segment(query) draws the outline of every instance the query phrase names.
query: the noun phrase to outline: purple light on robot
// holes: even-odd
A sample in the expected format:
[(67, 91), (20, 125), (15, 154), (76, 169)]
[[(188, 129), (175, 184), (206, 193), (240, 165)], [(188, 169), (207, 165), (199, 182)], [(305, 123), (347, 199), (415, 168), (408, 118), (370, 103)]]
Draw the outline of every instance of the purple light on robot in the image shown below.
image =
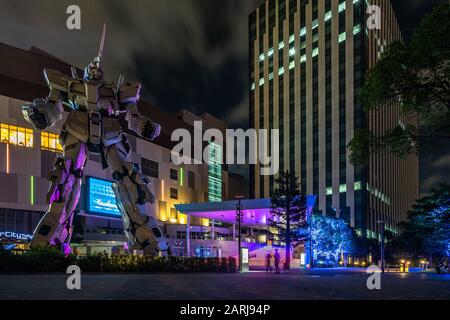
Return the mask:
[(70, 245), (66, 243), (64, 243), (63, 246), (63, 251), (65, 256), (66, 256), (70, 255), (72, 251)]

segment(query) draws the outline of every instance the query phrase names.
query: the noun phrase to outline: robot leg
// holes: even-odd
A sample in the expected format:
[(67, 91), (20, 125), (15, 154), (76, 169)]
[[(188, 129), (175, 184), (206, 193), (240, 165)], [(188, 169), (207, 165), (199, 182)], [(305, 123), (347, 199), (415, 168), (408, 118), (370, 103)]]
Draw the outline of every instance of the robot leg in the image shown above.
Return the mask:
[(81, 186), (84, 167), (87, 157), (87, 146), (71, 135), (67, 135), (63, 143), (64, 147), (64, 156), (56, 159), (53, 172), (50, 177), (51, 186), (47, 194), (47, 202), (50, 203), (48, 210), (37, 226), (30, 243), (30, 247), (36, 247), (40, 246), (68, 244), (70, 240), (73, 230), (73, 217), (81, 192)]
[(159, 227), (155, 218), (147, 213), (146, 204), (154, 202), (154, 197), (147, 187), (149, 183), (148, 179), (142, 174), (138, 165), (127, 161), (128, 155), (126, 141), (121, 142), (105, 148), (104, 154), (114, 180), (113, 188), (118, 206), (122, 214), (125, 232), (130, 242), (132, 249), (143, 250), (145, 255), (154, 255), (160, 252), (167, 253), (168, 245)]

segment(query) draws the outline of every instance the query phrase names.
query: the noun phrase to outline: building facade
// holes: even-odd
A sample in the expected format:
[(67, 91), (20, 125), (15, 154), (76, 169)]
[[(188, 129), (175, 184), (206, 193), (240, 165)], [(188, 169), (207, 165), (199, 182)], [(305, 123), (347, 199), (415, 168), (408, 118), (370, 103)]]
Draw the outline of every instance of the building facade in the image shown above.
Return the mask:
[[(59, 121), (56, 125), (42, 132), (35, 131), (23, 117), (21, 106), (37, 97), (46, 97), (49, 90), (44, 82), (43, 69), (49, 68), (70, 74), (70, 65), (33, 47), (29, 52), (0, 43), (0, 240), (24, 242), (28, 240), (47, 208), (46, 195), (49, 185), (48, 177), (52, 170), (55, 158), (62, 154), (62, 148), (58, 140), (63, 121)], [(209, 163), (175, 166), (171, 161), (171, 151), (174, 143), (170, 138), (173, 130), (183, 128), (193, 131), (189, 118), (203, 121), (205, 128), (219, 125), (225, 129), (226, 124), (209, 114), (198, 116), (184, 110), (174, 115), (165, 112), (141, 100), (139, 107), (142, 113), (161, 124), (162, 130), (160, 137), (151, 142), (129, 134), (129, 138), (132, 148), (130, 159), (136, 162), (151, 182), (150, 188), (155, 196), (155, 203), (149, 206), (149, 211), (155, 215), (168, 239), (176, 241), (178, 232), (186, 232), (186, 216), (175, 209), (175, 204), (207, 202), (211, 199), (211, 191), (214, 191), (214, 199), (228, 199), (228, 172), (220, 165), (213, 164), (213, 171)], [(126, 239), (123, 233), (123, 226), (110, 185), (112, 180), (107, 170), (103, 170), (100, 157), (90, 155), (84, 172), (83, 190), (77, 210), (73, 240), (76, 244), (80, 253), (103, 251), (110, 252), (113, 247), (123, 245)], [(208, 219), (194, 218), (190, 221), (193, 233), (206, 234), (210, 232), (211, 223)]]
[[(398, 232), (397, 223), (405, 219), (408, 210), (418, 196), (418, 157), (413, 155), (404, 160), (397, 159), (388, 154), (373, 155), (367, 167), (353, 166), (349, 161), (347, 146), (358, 128), (367, 128), (380, 132), (393, 127), (401, 121), (406, 122), (400, 115), (398, 106), (374, 112), (365, 112), (358, 98), (365, 73), (376, 63), (384, 49), (392, 42), (403, 40), (391, 3), (387, 0), (267, 0), (249, 16), (249, 53), (250, 73), (249, 78), (250, 128), (280, 129), (280, 170), (294, 171), (300, 178), (302, 192), (319, 196), (314, 212), (342, 218), (352, 226), (361, 235), (378, 238), (377, 220), (385, 220), (387, 230)], [(259, 176), (259, 165), (250, 168), (250, 195), (259, 198), (269, 197), (274, 185), (274, 176)], [(379, 7), (380, 29), (368, 29), (366, 21), (369, 17), (368, 10), (372, 13), (371, 4)]]

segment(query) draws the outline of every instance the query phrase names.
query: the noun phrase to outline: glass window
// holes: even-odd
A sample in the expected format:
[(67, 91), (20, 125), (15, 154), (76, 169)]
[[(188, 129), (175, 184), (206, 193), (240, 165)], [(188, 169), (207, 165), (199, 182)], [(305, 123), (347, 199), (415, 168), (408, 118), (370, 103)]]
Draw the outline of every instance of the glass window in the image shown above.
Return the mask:
[(0, 126), (1, 137), (0, 138), (2, 143), (6, 143), (19, 146), (28, 147), (33, 147), (33, 130), (31, 129), (1, 123)]
[(141, 161), (141, 165), (142, 173), (148, 177), (159, 178), (159, 166), (158, 162), (144, 158), (142, 158)]
[(293, 62), (290, 62), (289, 66), (289, 70), (293, 69), (294, 67), (295, 69), (295, 61), (291, 61)]
[(173, 180), (178, 180), (178, 171), (175, 169), (170, 169), (170, 178)]
[(175, 188), (170, 188), (170, 198), (174, 199), (178, 199), (178, 190)]
[(59, 141), (59, 136), (60, 135), (47, 132), (41, 132), (41, 149), (44, 150), (55, 152), (63, 152), (63, 149)]

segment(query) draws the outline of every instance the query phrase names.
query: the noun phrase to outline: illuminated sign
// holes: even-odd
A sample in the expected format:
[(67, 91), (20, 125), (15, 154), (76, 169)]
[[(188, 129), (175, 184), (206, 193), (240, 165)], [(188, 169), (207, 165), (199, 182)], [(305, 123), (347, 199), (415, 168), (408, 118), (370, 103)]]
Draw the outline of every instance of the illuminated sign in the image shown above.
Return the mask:
[(114, 217), (121, 217), (121, 214), (117, 206), (114, 193), (112, 189), (112, 182), (91, 177), (88, 177), (87, 186), (88, 200), (87, 207), (87, 211), (90, 213), (104, 215)]
[(244, 265), (249, 263), (249, 252), (248, 248), (242, 248), (242, 262)]
[(20, 240), (31, 240), (32, 236), (31, 234), (15, 233), (17, 232), (9, 231), (0, 231), (0, 238), (4, 238)]

